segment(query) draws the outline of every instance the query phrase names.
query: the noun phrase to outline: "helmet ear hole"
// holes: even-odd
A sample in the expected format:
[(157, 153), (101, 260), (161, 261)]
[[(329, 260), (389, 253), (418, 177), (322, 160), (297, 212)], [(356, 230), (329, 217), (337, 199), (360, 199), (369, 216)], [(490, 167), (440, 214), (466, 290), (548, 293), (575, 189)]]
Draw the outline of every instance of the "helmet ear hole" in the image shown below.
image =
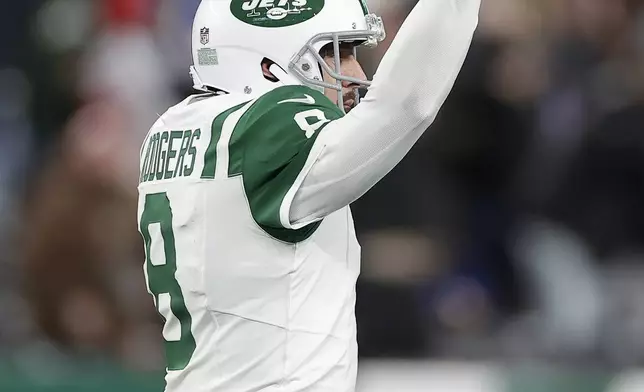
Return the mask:
[(270, 70), (273, 65), (277, 66), (284, 71), (282, 68), (273, 61), (267, 58), (263, 58), (261, 62), (261, 66), (263, 75), (265, 79), (271, 82), (276, 83), (280, 81), (281, 80), (270, 71)]

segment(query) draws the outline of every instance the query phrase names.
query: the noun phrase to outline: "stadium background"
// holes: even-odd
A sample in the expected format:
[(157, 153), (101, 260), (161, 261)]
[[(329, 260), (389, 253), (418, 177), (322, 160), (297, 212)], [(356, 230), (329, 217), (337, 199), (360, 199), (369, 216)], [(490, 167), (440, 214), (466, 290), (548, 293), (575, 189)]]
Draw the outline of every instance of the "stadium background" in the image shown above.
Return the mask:
[[(447, 390), (470, 392), (627, 392), (644, 390), (644, 326), (644, 47), (644, 2), (637, 0), (484, 0), (480, 29), (456, 86), (436, 122), (403, 163), (355, 205), (355, 216), (364, 253), (357, 309), (362, 366), (359, 392)], [(0, 27), (0, 391), (159, 391), (163, 384), (160, 325), (143, 284), (141, 242), (135, 225), (137, 164), (139, 144), (156, 114), (191, 91), (187, 70), (190, 60), (189, 29), (198, 0), (22, 0), (2, 2)], [(391, 39), (414, 0), (371, 0), (371, 7), (384, 16)], [(371, 74), (386, 46), (360, 56)]]

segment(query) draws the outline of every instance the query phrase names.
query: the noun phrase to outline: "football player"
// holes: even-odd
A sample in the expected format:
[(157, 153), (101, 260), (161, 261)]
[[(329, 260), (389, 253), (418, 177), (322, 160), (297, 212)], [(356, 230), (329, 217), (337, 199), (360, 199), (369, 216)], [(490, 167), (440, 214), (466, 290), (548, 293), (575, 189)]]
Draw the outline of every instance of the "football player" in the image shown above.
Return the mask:
[[(364, 0), (203, 0), (194, 19), (192, 76), (198, 93), (166, 111), (150, 129), (141, 151), (138, 217), (146, 255), (144, 269), (147, 286), (164, 321), (163, 333), (167, 360), (166, 391), (177, 392), (323, 391), (344, 392), (355, 390), (358, 352), (354, 311), (356, 282), (360, 269), (360, 253), (349, 205), (385, 176), (406, 154), (432, 122), (451, 89), (467, 53), (478, 21), (480, 0), (419, 0), (399, 31), (372, 81), (367, 81), (353, 51), (354, 46), (375, 46), (386, 37), (382, 19), (370, 13)], [(356, 87), (369, 87), (365, 99), (357, 106)]]

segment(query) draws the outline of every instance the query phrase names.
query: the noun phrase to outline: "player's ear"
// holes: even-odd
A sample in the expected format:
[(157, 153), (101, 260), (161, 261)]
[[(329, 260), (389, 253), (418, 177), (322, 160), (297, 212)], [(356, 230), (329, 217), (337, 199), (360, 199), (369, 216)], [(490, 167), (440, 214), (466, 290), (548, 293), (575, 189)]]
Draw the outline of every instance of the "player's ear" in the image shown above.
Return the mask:
[(275, 64), (274, 62), (267, 58), (264, 58), (261, 63), (261, 64), (263, 75), (266, 79), (272, 82), (279, 82), (279, 79), (270, 71), (270, 67)]

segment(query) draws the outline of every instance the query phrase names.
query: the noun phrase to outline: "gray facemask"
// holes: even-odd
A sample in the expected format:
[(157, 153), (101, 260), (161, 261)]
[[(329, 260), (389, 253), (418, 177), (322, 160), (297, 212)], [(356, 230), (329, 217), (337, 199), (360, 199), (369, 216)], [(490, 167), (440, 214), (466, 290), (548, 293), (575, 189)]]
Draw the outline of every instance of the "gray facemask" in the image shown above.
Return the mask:
[[(330, 33), (322, 33), (315, 36), (309, 40), (306, 44), (291, 60), (289, 64), (289, 69), (291, 73), (304, 83), (309, 85), (337, 90), (338, 96), (338, 105), (344, 113), (343, 81), (356, 84), (362, 87), (368, 88), (372, 83), (368, 80), (362, 80), (351, 77), (341, 75), (339, 72), (341, 63), (340, 46), (341, 42), (362, 42), (361, 46), (372, 47), (376, 46), (386, 38), (385, 28), (382, 19), (374, 14), (369, 14), (365, 16), (367, 23), (368, 30), (345, 31)], [(300, 61), (307, 53), (312, 54), (324, 72), (336, 80), (335, 84), (326, 82), (309, 77), (302, 71), (298, 65)], [(335, 70), (331, 69), (324, 59), (316, 49), (316, 44), (322, 42), (333, 42)], [(358, 101), (360, 92), (356, 91), (356, 104)]]

